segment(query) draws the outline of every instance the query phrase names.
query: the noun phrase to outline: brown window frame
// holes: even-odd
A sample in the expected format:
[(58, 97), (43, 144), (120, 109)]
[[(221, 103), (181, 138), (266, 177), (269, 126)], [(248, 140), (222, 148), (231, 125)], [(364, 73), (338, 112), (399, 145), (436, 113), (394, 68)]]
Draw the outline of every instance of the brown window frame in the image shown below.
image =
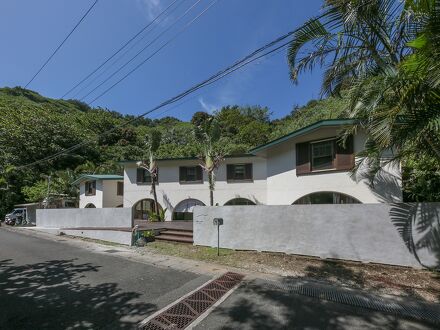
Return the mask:
[(118, 181), (117, 184), (117, 196), (123, 196), (124, 187), (124, 183), (120, 181)]
[[(301, 142), (295, 144), (296, 154), (296, 174), (297, 176), (328, 172), (343, 171), (348, 171), (352, 169), (355, 164), (354, 143), (354, 138), (351, 134), (347, 139), (343, 147), (339, 142), (340, 137), (331, 137), (323, 139)], [(312, 153), (313, 144), (319, 143), (332, 140), (333, 146), (333, 154), (332, 167), (324, 169), (313, 169), (313, 157)]]
[[(203, 183), (203, 170), (200, 166), (196, 165), (194, 166), (179, 166), (179, 183), (182, 184), (199, 184)], [(188, 180), (188, 169), (189, 169), (194, 167), (195, 171), (195, 180)], [(185, 172), (185, 173), (182, 172), (186, 171)]]
[[(236, 163), (234, 164), (228, 164), (226, 165), (227, 169), (227, 182), (253, 182), (253, 163)], [(245, 170), (244, 174), (245, 178), (236, 178), (235, 176), (235, 172), (236, 166), (244, 166), (244, 170)], [(245, 171), (249, 171), (250, 173), (249, 177), (246, 177), (248, 173)], [(231, 176), (232, 173), (232, 178)]]
[(95, 196), (96, 194), (96, 180), (92, 180), (90, 181), (86, 181), (85, 184), (85, 196)]
[[(310, 142), (309, 151), (310, 167), (310, 171), (314, 173), (318, 172), (327, 171), (331, 171), (336, 170), (336, 142), (337, 138), (328, 138), (330, 139), (326, 139), (314, 141)], [(313, 153), (313, 149), (316, 145), (320, 144), (324, 144), (322, 143), (329, 143), (331, 146), (332, 155), (331, 156), (332, 158), (331, 163), (331, 167), (318, 169), (314, 169), (314, 159), (318, 157), (314, 157)]]

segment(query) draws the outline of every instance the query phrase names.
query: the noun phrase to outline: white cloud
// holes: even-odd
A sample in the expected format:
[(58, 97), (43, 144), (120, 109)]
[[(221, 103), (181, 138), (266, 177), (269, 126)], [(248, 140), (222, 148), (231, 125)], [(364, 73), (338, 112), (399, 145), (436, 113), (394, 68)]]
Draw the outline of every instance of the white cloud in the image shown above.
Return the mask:
[(150, 20), (154, 19), (162, 10), (162, 7), (161, 0), (137, 0), (138, 3), (147, 16)]
[(204, 100), (201, 96), (198, 100), (201, 106), (204, 110), (205, 111), (209, 113), (213, 113), (216, 110), (220, 108), (218, 105), (215, 105), (204, 101)]

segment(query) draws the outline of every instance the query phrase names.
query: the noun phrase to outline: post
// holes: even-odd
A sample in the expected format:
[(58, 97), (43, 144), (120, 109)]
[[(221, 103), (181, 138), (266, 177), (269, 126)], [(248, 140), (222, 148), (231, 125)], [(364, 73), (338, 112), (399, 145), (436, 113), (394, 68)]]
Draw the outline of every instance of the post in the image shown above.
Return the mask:
[(220, 226), (218, 222), (217, 225), (217, 231), (218, 235), (216, 236), (218, 236), (217, 243), (217, 256), (218, 256), (220, 255), (219, 250), (220, 246), (219, 248), (219, 230)]
[(220, 225), (223, 225), (223, 219), (221, 218), (214, 218), (213, 220), (213, 224), (217, 226), (217, 256), (221, 255), (220, 254), (219, 251), (220, 247), (219, 242), (219, 231)]

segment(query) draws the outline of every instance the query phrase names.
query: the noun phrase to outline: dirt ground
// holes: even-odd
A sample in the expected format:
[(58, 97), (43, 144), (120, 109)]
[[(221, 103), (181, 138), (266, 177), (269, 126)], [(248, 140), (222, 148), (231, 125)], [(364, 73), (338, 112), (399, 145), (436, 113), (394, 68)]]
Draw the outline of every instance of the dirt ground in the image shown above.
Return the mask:
[(220, 257), (217, 256), (217, 250), (213, 248), (196, 246), (186, 244), (162, 242), (157, 241), (147, 244), (145, 249), (163, 254), (198, 260), (241, 268), (252, 271), (275, 274), (299, 278), (306, 277), (346, 287), (365, 290), (377, 294), (389, 294), (404, 297), (410, 297), (429, 302), (440, 302), (440, 273), (427, 270), (418, 270), (410, 268), (377, 264), (324, 259), (295, 255), (288, 255), (281, 253), (276, 253), (245, 251), (237, 251), (224, 249), (220, 249)]

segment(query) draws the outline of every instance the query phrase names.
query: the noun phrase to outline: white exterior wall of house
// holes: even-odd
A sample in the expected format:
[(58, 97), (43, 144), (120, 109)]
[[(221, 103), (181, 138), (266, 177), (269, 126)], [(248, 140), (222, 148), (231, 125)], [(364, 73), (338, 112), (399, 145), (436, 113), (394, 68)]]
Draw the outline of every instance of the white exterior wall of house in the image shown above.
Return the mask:
[(80, 197), (79, 208), (84, 208), (89, 204), (93, 204), (97, 208), (103, 208), (103, 181), (101, 180), (97, 180), (96, 183), (96, 194), (91, 196), (87, 196), (85, 193), (85, 181), (81, 182), (80, 185)]
[(103, 192), (103, 207), (120, 207), (123, 203), (123, 196), (121, 195), (117, 196), (117, 186), (118, 182), (122, 182), (124, 181), (110, 180), (103, 180)]
[[(363, 203), (402, 202), (400, 167), (387, 166), (375, 182), (374, 187), (370, 189), (369, 180), (359, 173), (353, 178), (348, 171), (338, 171), (328, 170), (297, 175), (296, 170), (296, 143), (324, 140), (337, 137), (342, 128), (337, 126), (321, 127), (305, 134), (290, 138), (275, 145), (256, 151), (256, 156), (250, 157), (227, 158), (216, 172), (216, 182), (214, 194), (214, 204), (223, 205), (230, 200), (236, 198), (247, 198), (256, 204), (277, 205), (290, 205), (300, 198), (312, 193), (321, 192), (335, 192), (349, 195)], [(190, 199), (196, 199), (209, 206), (209, 191), (206, 173), (204, 173), (203, 183), (179, 183), (179, 166), (193, 166), (198, 164), (198, 160), (172, 160), (170, 161), (159, 161), (159, 183), (157, 187), (158, 201), (162, 207), (167, 209), (166, 218), (170, 221), (174, 209), (180, 202)], [(129, 162), (125, 164), (124, 177), (124, 207), (132, 207), (139, 201), (146, 198), (153, 198), (150, 185), (136, 183), (136, 162)], [(253, 180), (249, 182), (226, 182), (226, 164), (253, 163)], [(363, 150), (367, 135), (361, 132), (354, 136), (353, 147), (355, 154)]]
[[(383, 176), (387, 181), (377, 181), (371, 190), (368, 184), (368, 180), (359, 176), (352, 178), (349, 171), (324, 171), (296, 176), (296, 143), (331, 138), (338, 135), (339, 130), (335, 128), (320, 129), (310, 134), (286, 141), (278, 146), (274, 147), (261, 156), (267, 158), (267, 205), (290, 205), (300, 198), (311, 193), (329, 191), (342, 193), (354, 197), (362, 203), (395, 202), (402, 201), (401, 186), (400, 168), (394, 168), (387, 166)], [(354, 137), (354, 152), (357, 153), (362, 150), (367, 136), (361, 132)]]
[(96, 194), (91, 196), (86, 196), (85, 191), (85, 181), (80, 183), (80, 197), (79, 208), (85, 208), (89, 204), (93, 204), (97, 208), (102, 208), (117, 207), (123, 204), (123, 196), (117, 196), (117, 184), (118, 180), (96, 180)]
[[(258, 157), (239, 157), (235, 158), (227, 158), (224, 163), (220, 166), (216, 173), (216, 181), (214, 195), (214, 204), (223, 205), (232, 199), (237, 198), (245, 198), (250, 200), (257, 204), (266, 204), (267, 189), (266, 186), (266, 161)], [(175, 207), (181, 202), (190, 199), (196, 199), (202, 202), (206, 205), (209, 205), (209, 189), (207, 175), (203, 172), (203, 183), (179, 183), (179, 166), (196, 166), (199, 162), (196, 160), (173, 160), (171, 161), (159, 161), (159, 183), (156, 188), (158, 201), (161, 206), (167, 209), (166, 216), (167, 220), (171, 220), (172, 213)], [(137, 167), (135, 163), (126, 163), (124, 169), (124, 207), (132, 207), (139, 201), (146, 198), (153, 198), (150, 184), (136, 184), (136, 173)], [(227, 182), (226, 177), (226, 164), (242, 164), (245, 163), (253, 163), (253, 182)]]

